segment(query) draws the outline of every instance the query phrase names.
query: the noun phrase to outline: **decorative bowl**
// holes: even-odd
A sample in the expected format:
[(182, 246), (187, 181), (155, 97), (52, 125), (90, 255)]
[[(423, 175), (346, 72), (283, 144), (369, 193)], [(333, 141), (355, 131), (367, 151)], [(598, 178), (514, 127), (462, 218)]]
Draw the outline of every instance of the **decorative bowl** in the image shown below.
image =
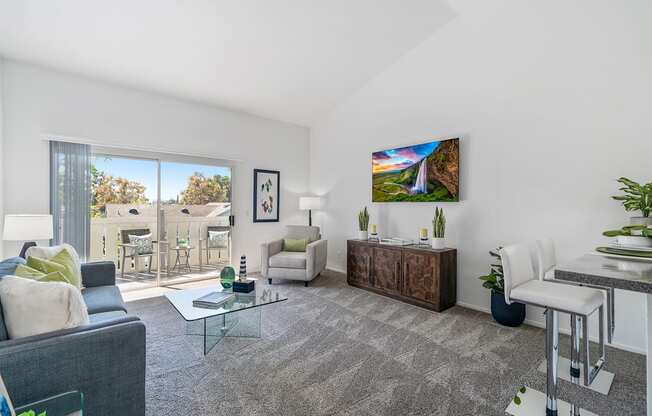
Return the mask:
[(652, 238), (641, 236), (618, 236), (617, 241), (618, 245), (622, 246), (639, 247), (652, 247)]

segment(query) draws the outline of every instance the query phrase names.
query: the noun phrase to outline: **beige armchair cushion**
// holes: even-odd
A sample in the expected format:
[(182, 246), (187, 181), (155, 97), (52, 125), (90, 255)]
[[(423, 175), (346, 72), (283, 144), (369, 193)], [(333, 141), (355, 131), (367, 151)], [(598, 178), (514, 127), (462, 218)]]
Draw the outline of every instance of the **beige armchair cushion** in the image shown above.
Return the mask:
[(320, 228), (316, 226), (309, 226), (291, 225), (286, 226), (287, 233), (286, 238), (293, 239), (306, 239), (310, 242), (316, 241), (321, 238), (320, 233)]
[(293, 252), (281, 251), (281, 252), (270, 257), (269, 262), (269, 267), (281, 268), (302, 269), (306, 269), (306, 252)]

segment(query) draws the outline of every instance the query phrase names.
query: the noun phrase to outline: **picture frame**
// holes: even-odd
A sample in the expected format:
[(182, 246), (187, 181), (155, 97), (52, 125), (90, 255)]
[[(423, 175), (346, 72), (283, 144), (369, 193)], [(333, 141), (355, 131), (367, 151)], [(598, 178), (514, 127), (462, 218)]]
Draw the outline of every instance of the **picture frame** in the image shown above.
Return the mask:
[(279, 222), (280, 218), (280, 171), (260, 169), (254, 169), (253, 204), (253, 222), (257, 223), (274, 222)]

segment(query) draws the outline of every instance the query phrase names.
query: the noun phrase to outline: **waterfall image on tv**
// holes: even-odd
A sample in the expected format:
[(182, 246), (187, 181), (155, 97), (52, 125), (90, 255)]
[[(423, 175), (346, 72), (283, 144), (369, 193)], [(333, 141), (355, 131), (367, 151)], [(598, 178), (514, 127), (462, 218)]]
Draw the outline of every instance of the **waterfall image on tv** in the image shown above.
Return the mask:
[(372, 202), (424, 202), (459, 201), (459, 138), (454, 138), (376, 152), (372, 156), (373, 187), (372, 196)]

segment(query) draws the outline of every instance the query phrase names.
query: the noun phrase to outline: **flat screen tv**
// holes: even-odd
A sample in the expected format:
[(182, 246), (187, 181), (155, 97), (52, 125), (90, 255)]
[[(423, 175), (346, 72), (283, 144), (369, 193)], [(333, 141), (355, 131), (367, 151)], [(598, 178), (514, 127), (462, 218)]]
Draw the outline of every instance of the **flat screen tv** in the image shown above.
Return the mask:
[(372, 197), (372, 202), (424, 202), (459, 201), (459, 137), (404, 147), (374, 152), (372, 156), (372, 180), (373, 184)]

